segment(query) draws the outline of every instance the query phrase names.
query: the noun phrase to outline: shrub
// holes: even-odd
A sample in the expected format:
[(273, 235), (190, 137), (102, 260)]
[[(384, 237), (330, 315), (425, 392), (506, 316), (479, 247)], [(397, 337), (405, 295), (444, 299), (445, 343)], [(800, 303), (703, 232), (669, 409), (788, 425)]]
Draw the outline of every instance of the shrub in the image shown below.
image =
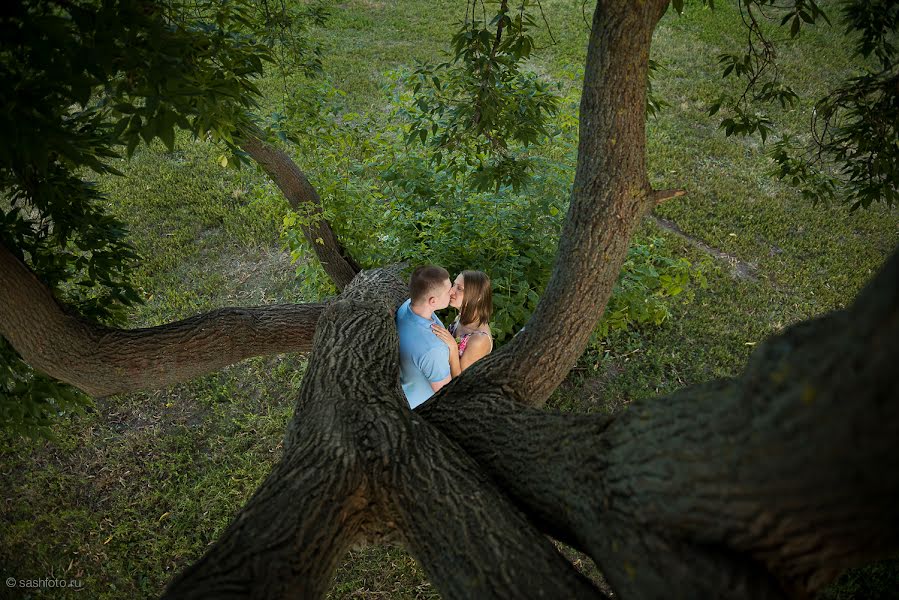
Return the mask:
[[(530, 317), (549, 278), (572, 183), (577, 121), (576, 98), (567, 98), (567, 110), (562, 110), (549, 125), (555, 143), (511, 150), (529, 153), (528, 162), (534, 173), (512, 185), (482, 186), (484, 156), (466, 156), (464, 150), (443, 150), (444, 159), (438, 164), (432, 147), (411, 136), (404, 117), (417, 99), (413, 93), (421, 74), (391, 74), (389, 111), (380, 115), (339, 114), (327, 104), (338, 96), (323, 97), (316, 126), (298, 139), (305, 162), (314, 172), (325, 174), (316, 181), (327, 217), (352, 254), (366, 267), (405, 261), (412, 265), (434, 262), (454, 274), (466, 269), (484, 270), (492, 277), (495, 310), (491, 325), (499, 344), (515, 333)], [(672, 258), (659, 239), (635, 240), (597, 334), (602, 339), (615, 330), (663, 323), (669, 314), (668, 303), (702, 277), (685, 259)], [(299, 227), (309, 216), (290, 212), (284, 220), (283, 239), (296, 260), (307, 254)], [(297, 272), (317, 296), (335, 293), (317, 263), (300, 261)]]

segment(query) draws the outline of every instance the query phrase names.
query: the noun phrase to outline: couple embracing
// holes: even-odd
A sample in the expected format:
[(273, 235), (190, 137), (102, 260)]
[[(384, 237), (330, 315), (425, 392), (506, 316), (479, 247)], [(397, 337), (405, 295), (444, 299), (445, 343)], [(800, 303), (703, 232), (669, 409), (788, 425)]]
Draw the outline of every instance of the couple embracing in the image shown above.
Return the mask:
[[(492, 312), (492, 293), (490, 281), (485, 273), (478, 271), (462, 271), (452, 283), (447, 270), (436, 266), (423, 266), (415, 269), (410, 280), (410, 299), (400, 306), (395, 315), (399, 339), (400, 377), (403, 390), (411, 408), (421, 404), (469, 366), (492, 350), (493, 342), (488, 323)], [(449, 328), (445, 328), (434, 312), (448, 306), (456, 308), (460, 313)]]

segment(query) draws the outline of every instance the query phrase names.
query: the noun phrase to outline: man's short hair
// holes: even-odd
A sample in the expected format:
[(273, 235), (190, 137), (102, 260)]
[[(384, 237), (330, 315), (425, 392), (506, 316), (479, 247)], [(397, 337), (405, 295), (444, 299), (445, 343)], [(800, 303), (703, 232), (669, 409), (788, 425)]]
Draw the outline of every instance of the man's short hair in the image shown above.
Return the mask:
[(413, 304), (418, 304), (427, 300), (443, 284), (450, 279), (448, 271), (439, 266), (429, 265), (424, 265), (416, 268), (413, 272), (410, 279), (410, 296)]

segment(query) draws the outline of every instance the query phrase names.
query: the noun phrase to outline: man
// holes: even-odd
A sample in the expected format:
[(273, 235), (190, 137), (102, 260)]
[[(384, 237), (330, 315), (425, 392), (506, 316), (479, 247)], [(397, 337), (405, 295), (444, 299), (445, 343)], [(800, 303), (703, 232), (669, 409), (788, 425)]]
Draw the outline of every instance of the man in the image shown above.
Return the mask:
[(396, 320), (399, 339), (400, 367), (400, 376), (402, 387), (411, 408), (421, 404), (450, 381), (449, 350), (446, 344), (431, 331), (431, 324), (442, 324), (433, 311), (446, 308), (449, 304), (452, 286), (447, 270), (436, 266), (422, 266), (415, 269), (410, 280), (410, 299), (403, 303), (397, 311)]

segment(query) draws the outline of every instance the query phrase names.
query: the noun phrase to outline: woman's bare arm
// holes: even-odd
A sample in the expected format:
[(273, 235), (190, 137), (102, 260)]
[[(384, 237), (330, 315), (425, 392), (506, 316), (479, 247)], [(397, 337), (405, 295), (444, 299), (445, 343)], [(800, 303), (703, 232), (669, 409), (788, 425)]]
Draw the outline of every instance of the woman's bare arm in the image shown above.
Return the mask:
[[(471, 335), (460, 360), (460, 372), (467, 368), (476, 361), (490, 353), (493, 346), (493, 342), (491, 337), (487, 335)], [(454, 373), (451, 375), (455, 378), (457, 375)], [(452, 356), (451, 358), (451, 366), (452, 364)]]

